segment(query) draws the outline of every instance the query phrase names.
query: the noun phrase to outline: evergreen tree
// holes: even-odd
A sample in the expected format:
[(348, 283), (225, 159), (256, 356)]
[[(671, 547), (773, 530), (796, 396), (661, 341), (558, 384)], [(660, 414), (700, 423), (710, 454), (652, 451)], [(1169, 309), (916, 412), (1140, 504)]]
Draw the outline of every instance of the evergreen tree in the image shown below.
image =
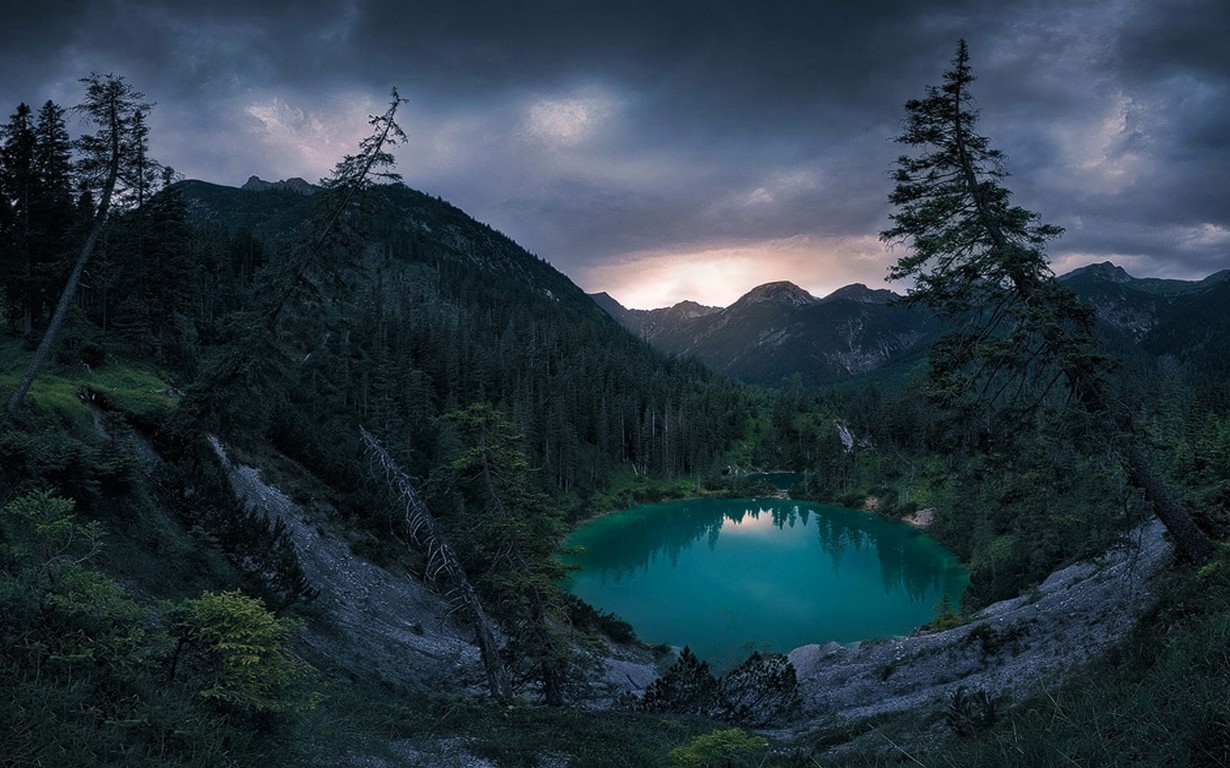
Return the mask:
[(7, 410), (10, 415), (16, 414), (28, 390), (51, 350), (79, 285), (82, 273), (108, 223), (113, 199), (118, 189), (122, 194), (134, 163), (132, 131), (136, 115), (148, 110), (144, 95), (134, 89), (120, 76), (95, 74), (81, 80), (86, 87), (85, 101), (74, 109), (95, 125), (95, 132), (84, 136), (77, 142), (83, 156), (78, 166), (83, 187), (98, 194), (98, 203), (90, 232), (78, 255), (44, 335), (17, 387), (8, 401)]
[(38, 185), (32, 201), (35, 271), (37, 298), (36, 323), (41, 325), (45, 313), (51, 309), (55, 289), (68, 271), (68, 263), (77, 217), (73, 199), (73, 176), (72, 143), (65, 125), (63, 108), (48, 100), (39, 111), (35, 131), (33, 166)]
[(640, 704), (640, 708), (647, 711), (706, 716), (712, 716), (718, 707), (719, 693), (718, 682), (711, 673), (708, 662), (701, 660), (685, 645), (679, 657), (665, 673), (648, 687)]
[(146, 122), (146, 112), (138, 110), (132, 114), (131, 123), (127, 135), (128, 152), (132, 158), (125, 168), (124, 181), (130, 192), (132, 206), (138, 209), (144, 206), (152, 194), (162, 173), (163, 167), (148, 155), (148, 144), (149, 128)]
[(0, 132), (4, 140), (0, 148), (0, 190), (7, 200), (5, 219), (4, 239), (0, 243), (0, 277), (12, 314), (11, 321), (17, 321), (23, 334), (28, 334), (33, 328), (37, 291), (37, 272), (33, 248), (32, 223), (33, 201), (38, 185), (34, 164), (36, 138), (29, 105), (21, 103)]
[(914, 279), (907, 301), (932, 307), (957, 325), (931, 352), (931, 392), (940, 402), (950, 406), (973, 402), (984, 408), (998, 406), (1000, 417), (1030, 413), (1043, 402), (1051, 388), (1061, 382), (1073, 400), (1110, 431), (1107, 436), (1121, 456), (1129, 475), (1143, 490), (1185, 557), (1201, 563), (1212, 554), (1212, 543), (1172, 497), (1136, 443), (1129, 413), (1111, 400), (1105, 375), (1109, 362), (1097, 347), (1093, 312), (1055, 279), (1044, 252), (1046, 242), (1061, 234), (1059, 228), (1041, 223), (1039, 215), (1011, 203), (1002, 154), (974, 130), (978, 115), (969, 88), (974, 79), (963, 39), (942, 87), (928, 86), (925, 98), (908, 101), (906, 127), (897, 142), (920, 149), (919, 155), (899, 157), (895, 176), (893, 226), (880, 235), (886, 241), (907, 243), (911, 249), (889, 270), (891, 279)]
[(0, 283), (6, 294), (10, 310), (10, 323), (27, 336), (42, 324), (46, 308), (51, 302), (55, 282), (59, 279), (74, 217), (71, 180), (71, 145), (63, 119), (63, 110), (49, 100), (39, 111), (35, 122), (30, 108), (22, 103), (3, 130), (6, 139), (0, 151), (0, 192), (12, 202), (4, 215), (8, 224), (0, 223)]
[(566, 570), (554, 557), (563, 528), (561, 518), (550, 509), (547, 497), (535, 487), (524, 451), (523, 439), (504, 415), (487, 404), (477, 404), (445, 417), (461, 442), (462, 450), (450, 464), (447, 483), (460, 493), (460, 514), (464, 516), (460, 538), (466, 562), (482, 575), (477, 578), (480, 590), (508, 635), (509, 653), (526, 680), (538, 685), (547, 704), (562, 705), (566, 685), (579, 676), (586, 663), (573, 644), (581, 639), (572, 630), (563, 593), (558, 584)]

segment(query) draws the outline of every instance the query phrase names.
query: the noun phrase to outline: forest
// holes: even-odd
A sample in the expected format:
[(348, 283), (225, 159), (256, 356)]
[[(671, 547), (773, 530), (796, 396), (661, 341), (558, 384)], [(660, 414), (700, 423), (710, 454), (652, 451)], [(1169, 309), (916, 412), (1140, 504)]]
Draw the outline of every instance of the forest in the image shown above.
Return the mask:
[[(149, 155), (148, 100), (121, 76), (87, 76), (78, 107), (18, 105), (0, 132), (0, 385), (8, 403), (0, 428), (0, 669), (0, 752), (8, 765), (320, 765), (321, 756), (379, 754), (399, 765), (388, 744), (462, 742), (470, 755), (496, 765), (924, 765), (1153, 764), (1159, 733), (1174, 766), (1230, 763), (1230, 711), (1221, 692), (1230, 676), (1230, 572), (1223, 542), (1230, 531), (1230, 358), (1202, 316), (1170, 348), (1140, 349), (1105, 331), (1092, 308), (1056, 286), (1042, 247), (1060, 233), (1010, 202), (1002, 164), (963, 100), (971, 77), (962, 45), (944, 86), (907, 105), (904, 154), (894, 174), (892, 241), (905, 246), (894, 276), (914, 281), (908, 301), (933, 312), (950, 330), (923, 362), (823, 387), (756, 388), (712, 373), (695, 360), (664, 355), (626, 332), (553, 266), (442, 199), (405, 187), (393, 166), (401, 101), (395, 91), (365, 140), (308, 194), (279, 188), (255, 193), (187, 179)], [(1100, 553), (1145, 518), (1160, 516), (1175, 540), (1178, 559), (1129, 643), (1052, 694), (952, 726), (930, 751), (825, 756), (844, 736), (789, 720), (793, 674), (781, 657), (757, 657), (720, 679), (686, 651), (640, 699), (598, 711), (583, 704), (588, 683), (612, 646), (637, 644), (627, 624), (577, 601), (560, 588), (559, 542), (578, 521), (637, 503), (697, 495), (751, 495), (744, 469), (805, 471), (797, 496), (900, 517), (925, 507), (936, 511), (931, 533), (969, 567), (971, 589), (942, 619), (965, 622), (988, 603), (1026, 593), (1057, 568)], [(472, 586), (475, 610), (499, 629), (487, 676), (443, 691), (350, 677), (303, 648), (304, 632), (327, 624), (288, 532), (236, 498), (210, 438), (286, 492), (363, 559), (428, 581), (441, 568), (440, 541), (458, 565), (452, 587)], [(426, 543), (405, 512), (405, 493), (373, 466), (373, 443), (437, 524)], [(70, 110), (89, 126), (74, 140), (65, 126)]]

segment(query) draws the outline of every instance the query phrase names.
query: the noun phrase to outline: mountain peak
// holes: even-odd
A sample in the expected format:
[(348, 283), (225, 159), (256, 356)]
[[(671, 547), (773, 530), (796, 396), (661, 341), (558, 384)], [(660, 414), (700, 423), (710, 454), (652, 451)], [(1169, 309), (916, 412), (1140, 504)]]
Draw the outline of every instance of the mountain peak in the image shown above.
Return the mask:
[(241, 188), (243, 190), (260, 192), (274, 190), (284, 190), (308, 196), (315, 194), (319, 188), (299, 177), (295, 177), (274, 182), (266, 181), (253, 174)]
[(1082, 275), (1097, 278), (1117, 284), (1132, 282), (1134, 278), (1121, 267), (1109, 261), (1104, 261), (1075, 269), (1059, 278), (1061, 280), (1065, 280)]
[(720, 307), (707, 306), (691, 300), (683, 300), (668, 308), (681, 313), (687, 313), (695, 315), (704, 314), (709, 314), (715, 312), (720, 311)]
[(819, 300), (803, 289), (789, 281), (778, 281), (760, 285), (754, 288), (738, 300), (736, 304), (745, 306), (754, 304), (769, 303), (785, 306), (802, 306), (817, 303)]
[(869, 304), (884, 305), (898, 296), (889, 289), (872, 289), (861, 283), (855, 283), (838, 289), (822, 299), (822, 303), (837, 300), (846, 300), (861, 304)]

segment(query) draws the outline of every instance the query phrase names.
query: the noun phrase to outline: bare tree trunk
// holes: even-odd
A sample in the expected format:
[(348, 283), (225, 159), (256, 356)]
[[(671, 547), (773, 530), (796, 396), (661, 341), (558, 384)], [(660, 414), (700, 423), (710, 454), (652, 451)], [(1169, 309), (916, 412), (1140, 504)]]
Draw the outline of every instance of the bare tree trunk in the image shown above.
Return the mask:
[(402, 503), (405, 521), (412, 535), (427, 547), (429, 559), (428, 572), (433, 573), (443, 569), (457, 591), (475, 627), (476, 639), (483, 661), (490, 690), (495, 699), (502, 701), (510, 699), (512, 692), (492, 629), (475, 591), (443, 532), (405, 473), (374, 436), (361, 426), (360, 436), (383, 470), (390, 488)]
[(1209, 536), (1197, 526), (1185, 509), (1176, 501), (1163, 480), (1155, 472), (1151, 463), (1142, 454), (1137, 446), (1126, 438), (1120, 450), (1123, 460), (1133, 483), (1142, 489), (1146, 498), (1174, 541), (1179, 552), (1190, 561), (1197, 564), (1205, 563), (1212, 558), (1215, 548)]

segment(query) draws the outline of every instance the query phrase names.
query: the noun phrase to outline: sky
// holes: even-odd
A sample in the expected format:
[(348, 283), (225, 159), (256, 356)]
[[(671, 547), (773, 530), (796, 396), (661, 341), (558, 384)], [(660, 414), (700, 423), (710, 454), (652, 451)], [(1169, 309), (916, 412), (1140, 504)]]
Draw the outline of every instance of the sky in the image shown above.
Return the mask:
[(259, 0), (45, 0), (0, 8), (0, 109), (11, 115), (18, 103), (76, 105), (83, 97), (79, 79), (93, 72), (120, 74), (157, 105), (150, 116), (151, 154), (186, 177), (239, 187), (250, 177), (319, 179), (368, 132), (367, 116), (385, 111), (392, 86), (407, 100), (397, 115), (410, 140), (397, 150), (398, 169), (407, 185), (444, 198), (550, 262), (589, 292), (606, 291), (626, 306), (651, 309), (689, 299), (724, 307), (758, 284), (788, 279), (820, 297), (852, 282), (904, 291), (884, 278), (903, 246), (887, 247), (877, 235), (888, 226), (890, 178), (906, 101), (941, 83), (960, 38), (968, 41), (981, 131), (1006, 155), (1014, 201), (1067, 230), (1048, 250), (1056, 272), (1110, 259), (1138, 277), (1201, 278), (1230, 264), (1230, 0), (715, 0), (602, 0)]

